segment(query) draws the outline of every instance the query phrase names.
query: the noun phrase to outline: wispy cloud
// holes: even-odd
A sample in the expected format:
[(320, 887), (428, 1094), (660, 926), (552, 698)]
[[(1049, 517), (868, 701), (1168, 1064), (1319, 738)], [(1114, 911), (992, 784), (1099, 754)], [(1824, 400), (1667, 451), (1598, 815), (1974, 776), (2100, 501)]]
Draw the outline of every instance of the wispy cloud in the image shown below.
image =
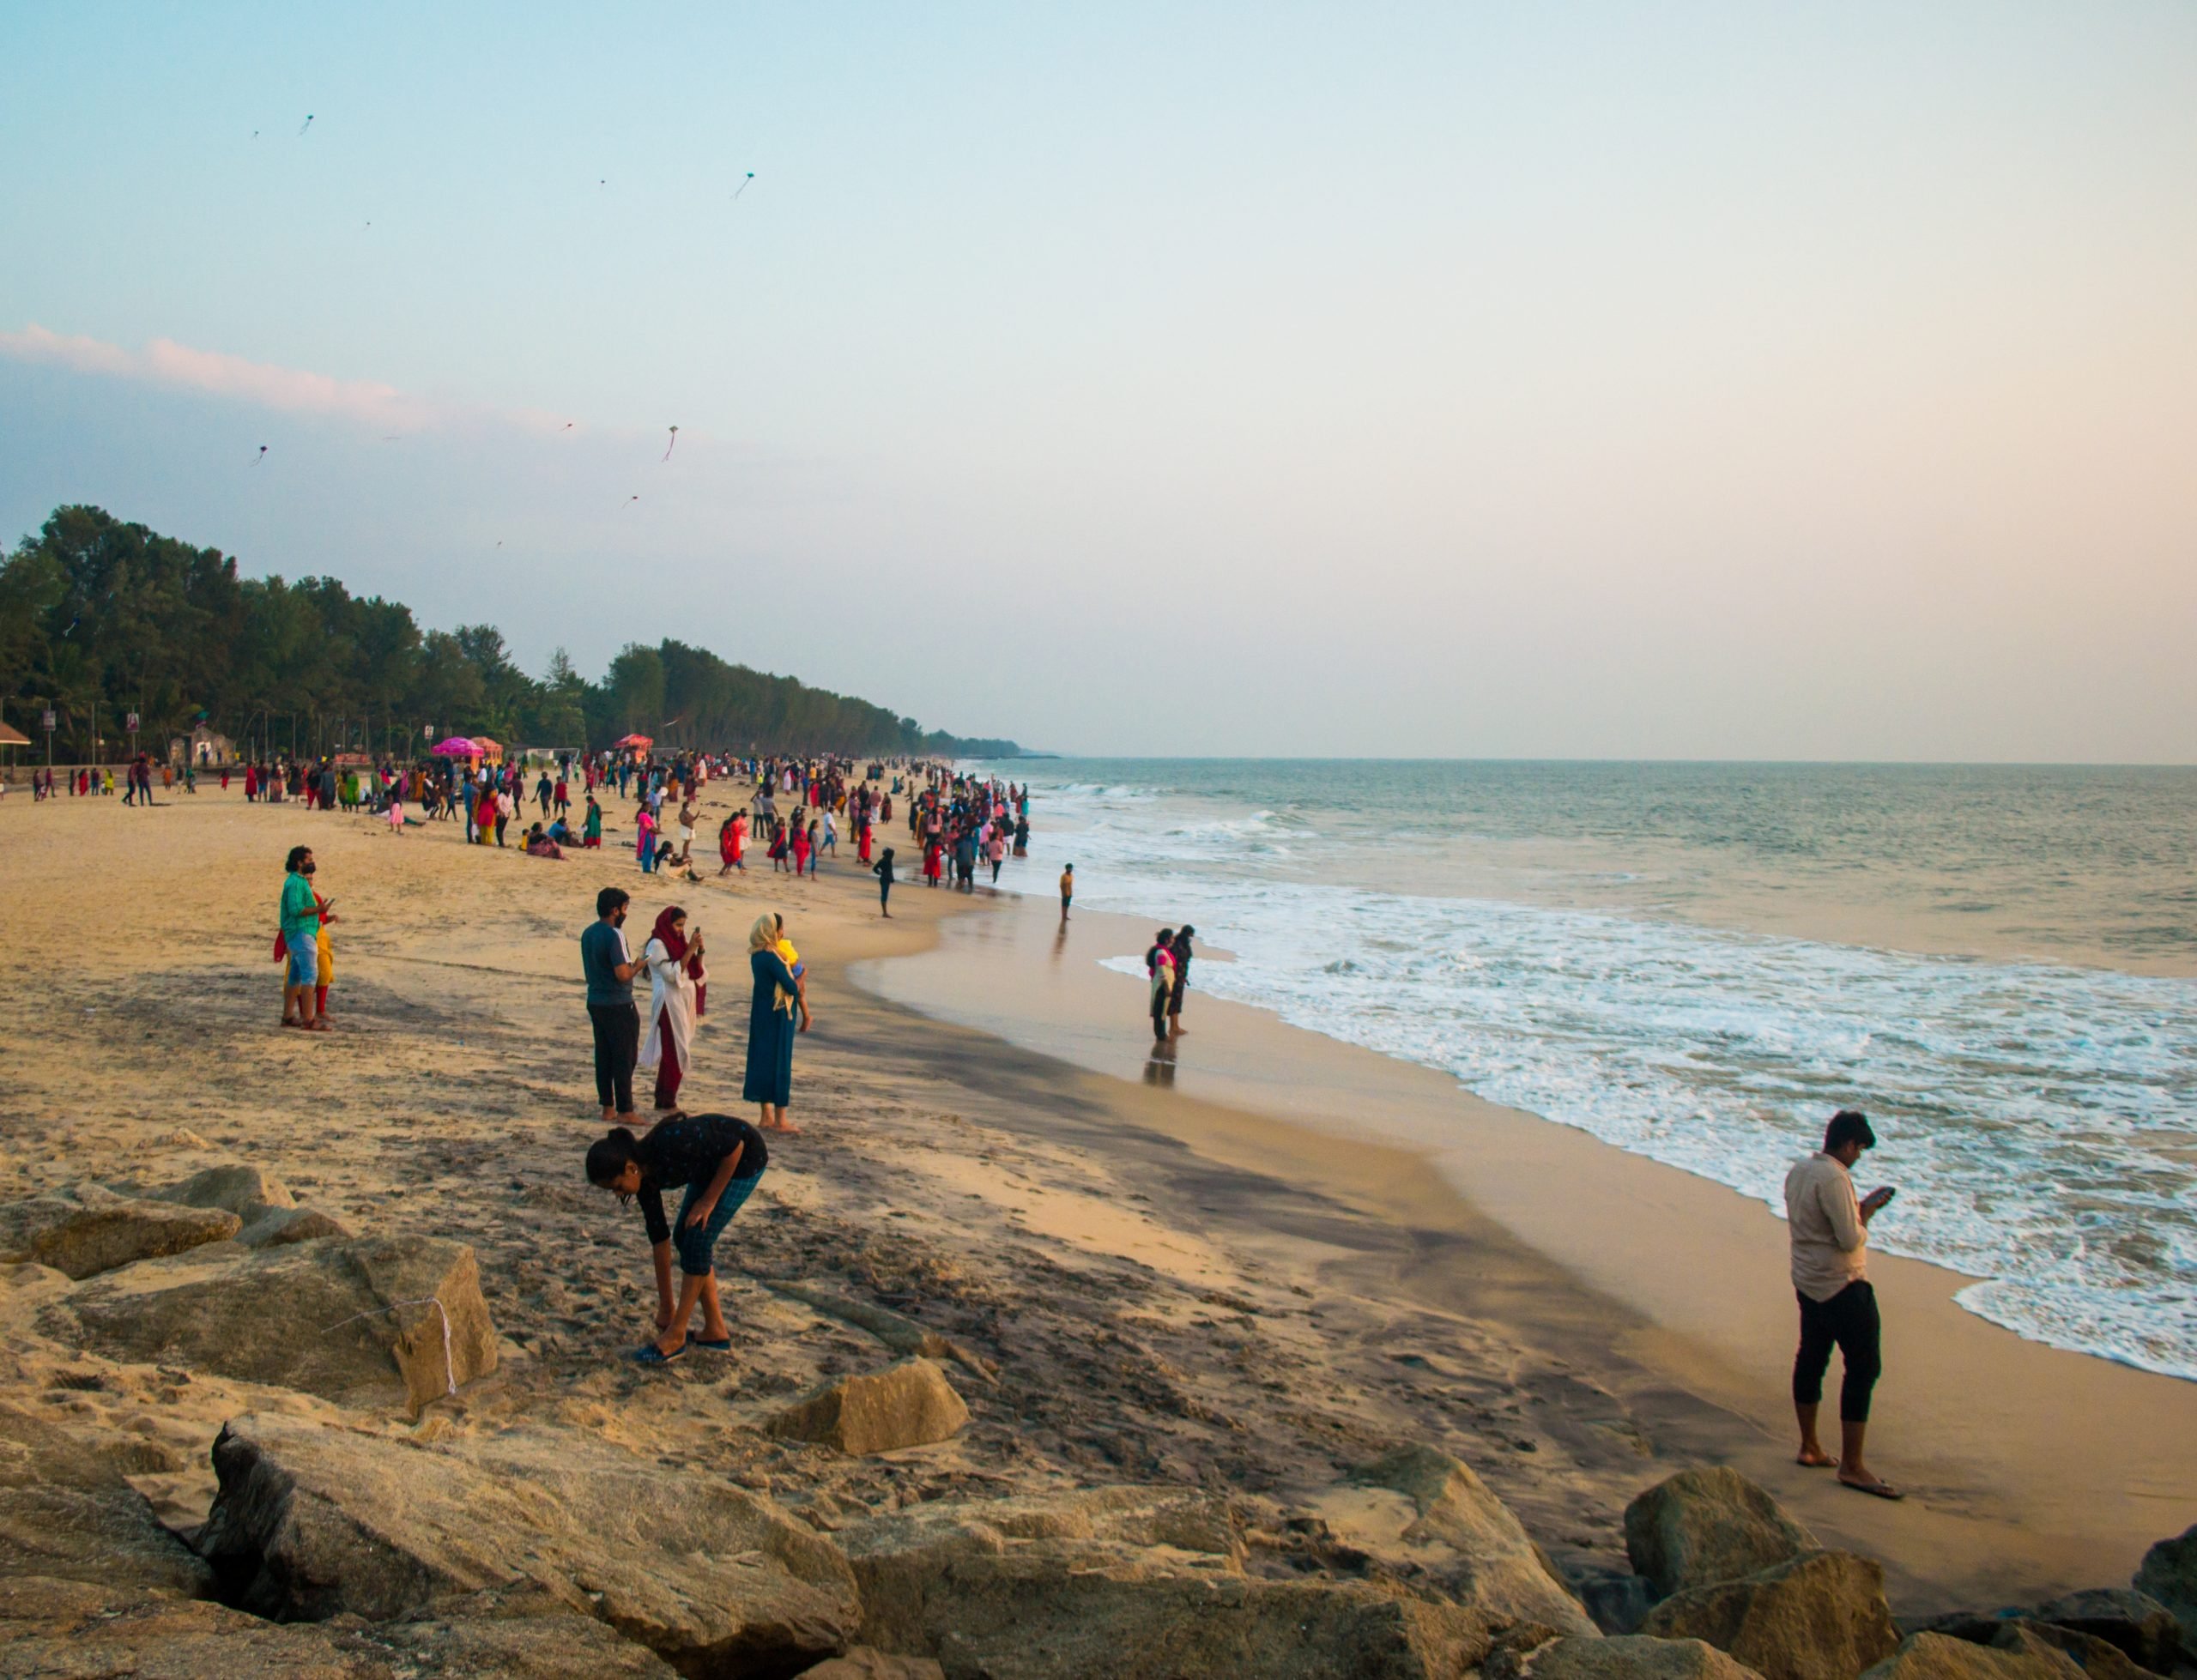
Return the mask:
[(554, 430), (565, 422), (532, 411), (500, 411), (440, 403), (411, 396), (379, 382), (351, 380), (194, 347), (159, 337), (136, 351), (86, 336), (59, 335), (33, 323), (20, 331), (0, 330), (0, 355), (20, 361), (63, 366), (82, 372), (208, 393), (279, 412), (336, 416), (380, 426), (417, 428), (465, 420), (491, 420), (530, 431)]

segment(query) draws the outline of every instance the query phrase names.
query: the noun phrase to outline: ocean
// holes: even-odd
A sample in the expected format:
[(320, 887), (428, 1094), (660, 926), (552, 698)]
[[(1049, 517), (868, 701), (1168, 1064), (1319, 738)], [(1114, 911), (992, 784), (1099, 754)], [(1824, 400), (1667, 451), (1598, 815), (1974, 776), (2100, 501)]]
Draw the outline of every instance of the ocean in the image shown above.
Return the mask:
[[(1198, 927), (1200, 989), (1383, 1054), (1449, 1073), (1474, 1091), (1782, 1206), (1782, 1176), (1839, 1106), (1867, 1110), (1881, 1140), (1855, 1176), (1903, 1192), (1873, 1229), (1873, 1245), (1968, 1275), (1961, 1305), (2031, 1339), (2197, 1380), (2197, 769), (1368, 761), (1056, 759), (983, 765), (1032, 788), (1032, 865), (1008, 877), (1020, 890), (1050, 895), (1061, 861), (1076, 864), (1078, 904)], [(1141, 951), (1106, 965), (1141, 974)]]

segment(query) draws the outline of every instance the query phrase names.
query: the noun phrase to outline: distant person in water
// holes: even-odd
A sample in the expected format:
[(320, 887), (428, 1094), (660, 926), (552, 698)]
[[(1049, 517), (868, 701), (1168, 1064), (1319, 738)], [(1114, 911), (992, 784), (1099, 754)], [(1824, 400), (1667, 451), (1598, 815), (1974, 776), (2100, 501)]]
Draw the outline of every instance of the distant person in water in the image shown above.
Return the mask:
[(1169, 1036), (1178, 1036), (1182, 1030), (1180, 1019), (1194, 952), (1192, 937), (1195, 930), (1191, 925), (1185, 924), (1175, 933), (1170, 949), (1173, 959), (1174, 975), (1166, 1007)]
[(1070, 863), (1065, 866), (1059, 882), (1062, 916), (1061, 919), (1064, 923), (1068, 918), (1074, 887), (1074, 865)]
[(1167, 1037), (1166, 1012), (1176, 979), (1172, 950), (1173, 929), (1160, 929), (1145, 957), (1150, 982), (1149, 1009), (1155, 1042)]
[[(1845, 1109), (1831, 1117), (1821, 1150), (1794, 1166), (1785, 1182), (1793, 1279), (1800, 1308), (1800, 1339), (1793, 1371), (1793, 1394), (1801, 1439), (1798, 1463), (1807, 1467), (1836, 1467), (1840, 1484), (1889, 1500), (1904, 1496), (1867, 1469), (1862, 1453), (1873, 1387), (1881, 1372), (1880, 1321), (1873, 1290), (1865, 1274), (1867, 1225), (1896, 1193), (1882, 1187), (1857, 1200), (1849, 1172), (1861, 1154), (1877, 1141), (1865, 1115)], [(1840, 1397), (1842, 1452), (1835, 1459), (1820, 1446), (1817, 1423), (1824, 1382), (1834, 1345), (1844, 1366)]]
[[(621, 1126), (590, 1147), (585, 1159), (589, 1181), (626, 1199), (639, 1199), (651, 1245), (658, 1301), (655, 1321), (658, 1336), (632, 1356), (642, 1364), (662, 1365), (682, 1357), (690, 1345), (729, 1354), (732, 1337), (723, 1314), (713, 1263), (716, 1242), (734, 1215), (752, 1194), (767, 1163), (767, 1145), (753, 1124), (736, 1117), (711, 1114), (666, 1120), (639, 1137)], [(675, 1224), (665, 1218), (662, 1191), (683, 1187), (685, 1191)], [(698, 1303), (704, 1312), (701, 1333), (690, 1336), (687, 1326)], [(671, 1262), (675, 1249), (682, 1279), (675, 1297), (671, 1283)]]

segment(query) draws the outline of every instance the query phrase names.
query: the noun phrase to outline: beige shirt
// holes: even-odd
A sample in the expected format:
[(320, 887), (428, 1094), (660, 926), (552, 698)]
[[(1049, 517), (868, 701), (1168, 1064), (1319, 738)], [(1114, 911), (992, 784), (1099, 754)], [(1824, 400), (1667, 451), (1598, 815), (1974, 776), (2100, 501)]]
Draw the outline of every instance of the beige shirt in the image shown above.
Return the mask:
[(1791, 1248), (1791, 1276), (1796, 1290), (1812, 1300), (1825, 1302), (1854, 1282), (1866, 1278), (1866, 1230), (1850, 1176), (1841, 1162), (1819, 1151), (1796, 1164), (1787, 1176), (1785, 1192)]

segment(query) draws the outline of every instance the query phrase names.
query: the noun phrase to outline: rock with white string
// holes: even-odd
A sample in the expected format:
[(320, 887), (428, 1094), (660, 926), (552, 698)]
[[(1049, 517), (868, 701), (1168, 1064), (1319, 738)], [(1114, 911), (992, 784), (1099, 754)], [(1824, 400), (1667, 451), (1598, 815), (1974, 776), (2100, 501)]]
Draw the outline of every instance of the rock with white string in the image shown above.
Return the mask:
[(496, 1339), (469, 1246), (434, 1237), (393, 1236), (304, 1242), (238, 1258), (232, 1244), (220, 1258), (195, 1262), (190, 1254), (100, 1278), (44, 1310), (39, 1328), (58, 1340), (116, 1360), (185, 1366), (218, 1375), (296, 1389), (344, 1404), (372, 1407), (402, 1405), (410, 1413), (495, 1368)]

